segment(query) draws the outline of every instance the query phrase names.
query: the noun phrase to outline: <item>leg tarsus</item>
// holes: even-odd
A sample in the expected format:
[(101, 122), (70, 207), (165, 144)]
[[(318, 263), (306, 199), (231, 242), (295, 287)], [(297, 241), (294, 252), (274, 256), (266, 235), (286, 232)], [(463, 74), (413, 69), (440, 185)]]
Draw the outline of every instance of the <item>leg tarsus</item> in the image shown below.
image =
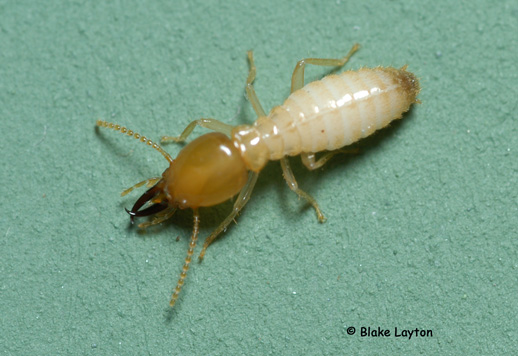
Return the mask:
[(203, 260), (206, 250), (211, 243), (219, 236), (221, 232), (225, 231), (228, 226), (236, 217), (246, 204), (250, 197), (258, 177), (258, 173), (251, 172), (247, 182), (241, 191), (236, 200), (233, 207), (232, 211), (226, 218), (211, 234), (205, 241), (201, 253), (200, 251), (199, 259), (200, 263)]
[(196, 126), (200, 126), (214, 131), (220, 132), (229, 136), (233, 127), (218, 120), (210, 118), (204, 118), (192, 121), (184, 130), (180, 136), (161, 136), (161, 142), (163, 143), (173, 141), (178, 143), (185, 141), (187, 137), (191, 134)]
[(325, 222), (326, 218), (321, 211), (319, 206), (315, 199), (309, 194), (300, 189), (289, 164), (288, 158), (285, 157), (280, 160), (282, 169), (283, 171), (283, 175), (290, 189), (296, 193), (300, 197), (304, 199), (313, 206), (317, 215), (317, 219), (321, 222)]

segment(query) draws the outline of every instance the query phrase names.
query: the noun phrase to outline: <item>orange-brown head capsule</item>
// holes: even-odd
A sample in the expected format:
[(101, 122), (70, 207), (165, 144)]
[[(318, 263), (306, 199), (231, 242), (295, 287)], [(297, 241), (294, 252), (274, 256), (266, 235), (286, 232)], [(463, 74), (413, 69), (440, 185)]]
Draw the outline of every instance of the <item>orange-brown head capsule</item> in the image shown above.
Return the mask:
[(169, 204), (182, 208), (192, 208), (213, 206), (228, 200), (239, 192), (247, 182), (248, 172), (240, 153), (228, 137), (220, 133), (208, 133), (194, 140), (184, 147), (175, 160), (163, 174), (163, 189)]
[(192, 208), (207, 207), (219, 204), (231, 198), (241, 190), (247, 181), (248, 177), (248, 170), (239, 151), (228, 137), (220, 133), (208, 133), (192, 141), (182, 149), (177, 157), (164, 172), (160, 181), (141, 196), (135, 203), (131, 210), (127, 210), (132, 218), (153, 215), (168, 208)]

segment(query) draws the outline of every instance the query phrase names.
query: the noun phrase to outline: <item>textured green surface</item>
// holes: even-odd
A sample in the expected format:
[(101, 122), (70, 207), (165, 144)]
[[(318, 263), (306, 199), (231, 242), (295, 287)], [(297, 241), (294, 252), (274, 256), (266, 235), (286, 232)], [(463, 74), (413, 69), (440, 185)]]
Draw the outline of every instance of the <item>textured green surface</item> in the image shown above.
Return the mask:
[[(0, 352), (5, 355), (288, 354), (301, 355), (376, 354), (491, 355), (517, 349), (518, 272), (517, 207), (518, 165), (517, 104), (518, 6), (516, 1), (427, 2), (397, 1), (278, 1), (214, 3), (191, 1), (120, 2), (0, 1), (0, 41), (1, 215)], [(143, 234), (131, 228), (123, 207), (132, 205), (136, 195), (120, 198), (120, 191), (138, 181), (161, 174), (166, 162), (156, 152), (109, 131), (94, 132), (97, 117), (124, 124), (156, 140), (162, 134), (178, 134), (192, 118), (213, 117), (235, 124), (254, 121), (254, 115), (243, 95), (247, 71), (246, 50), (254, 48), (258, 68), (257, 93), (266, 109), (280, 103), (288, 93), (291, 72), (296, 61), (306, 56), (339, 57), (356, 41), (363, 45), (348, 66), (406, 65), (422, 79), (421, 102), (405, 119), (360, 144), (361, 155), (338, 157), (321, 170), (308, 173), (295, 158), (292, 163), (301, 186), (316, 196), (329, 220), (319, 225), (313, 213), (284, 185), (278, 164), (270, 164), (264, 171), (249, 205), (233, 227), (209, 249), (204, 264), (194, 263), (177, 307), (171, 312), (167, 305), (187, 248), (192, 213), (182, 211), (172, 222)], [(349, 327), (432, 329), (433, 338), (373, 338), (346, 335)], [(202, 210), (203, 238), (223, 218), (231, 205)], [(309, 68), (308, 81), (327, 73), (323, 68)], [(171, 144), (165, 148), (174, 155), (180, 148)]]

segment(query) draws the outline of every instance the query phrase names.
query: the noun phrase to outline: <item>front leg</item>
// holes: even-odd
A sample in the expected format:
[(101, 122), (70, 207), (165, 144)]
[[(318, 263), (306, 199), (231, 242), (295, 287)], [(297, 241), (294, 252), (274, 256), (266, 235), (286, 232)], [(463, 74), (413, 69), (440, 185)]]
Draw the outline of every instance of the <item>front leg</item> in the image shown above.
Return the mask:
[(220, 132), (230, 137), (233, 126), (224, 123), (218, 120), (210, 118), (204, 118), (195, 120), (188, 125), (184, 130), (180, 136), (161, 136), (161, 143), (172, 141), (179, 143), (180, 142), (184, 142), (186, 139), (192, 132), (196, 126), (200, 126), (217, 132)]
[(205, 255), (206, 251), (208, 247), (228, 226), (236, 217), (240, 212), (249, 200), (254, 187), (256, 183), (258, 177), (258, 173), (254, 172), (250, 172), (247, 182), (239, 194), (234, 204), (232, 211), (226, 218), (211, 234), (205, 241), (201, 252), (199, 256), (199, 261), (202, 261)]

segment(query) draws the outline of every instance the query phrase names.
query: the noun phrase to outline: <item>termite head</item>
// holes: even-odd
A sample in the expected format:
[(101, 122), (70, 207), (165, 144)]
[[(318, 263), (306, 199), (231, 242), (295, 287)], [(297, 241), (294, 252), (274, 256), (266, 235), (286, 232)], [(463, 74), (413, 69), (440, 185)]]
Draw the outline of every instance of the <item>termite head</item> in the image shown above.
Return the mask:
[(195, 139), (183, 148), (175, 160), (171, 163), (169, 168), (163, 173), (162, 178), (164, 186), (163, 190), (169, 203), (180, 208), (192, 208), (212, 206), (224, 202), (238, 193), (246, 183), (248, 176), (248, 171), (239, 151), (235, 147), (231, 140), (226, 135), (219, 133), (209, 133)]
[[(132, 209), (128, 211), (132, 218), (137, 217), (153, 215), (167, 208), (196, 208), (216, 205), (229, 199), (240, 191), (246, 183), (248, 176), (248, 172), (239, 152), (228, 137), (220, 133), (208, 133), (194, 140), (182, 149), (177, 157), (164, 172), (160, 181), (153, 187), (144, 193), (136, 202)], [(139, 210), (148, 202), (152, 204), (142, 210)]]
[(248, 169), (239, 151), (230, 138), (221, 133), (208, 133), (192, 141), (182, 149), (175, 160), (157, 144), (138, 133), (116, 124), (98, 120), (96, 126), (115, 130), (136, 139), (160, 152), (169, 161), (169, 166), (163, 173), (161, 179), (151, 179), (140, 183), (124, 191), (122, 195), (129, 193), (133, 188), (141, 186), (146, 183), (159, 181), (136, 201), (131, 210), (126, 209), (132, 218), (154, 215), (163, 211), (162, 216), (170, 216), (176, 208), (193, 208), (213, 206), (228, 200), (239, 192), (244, 186), (248, 178)]

